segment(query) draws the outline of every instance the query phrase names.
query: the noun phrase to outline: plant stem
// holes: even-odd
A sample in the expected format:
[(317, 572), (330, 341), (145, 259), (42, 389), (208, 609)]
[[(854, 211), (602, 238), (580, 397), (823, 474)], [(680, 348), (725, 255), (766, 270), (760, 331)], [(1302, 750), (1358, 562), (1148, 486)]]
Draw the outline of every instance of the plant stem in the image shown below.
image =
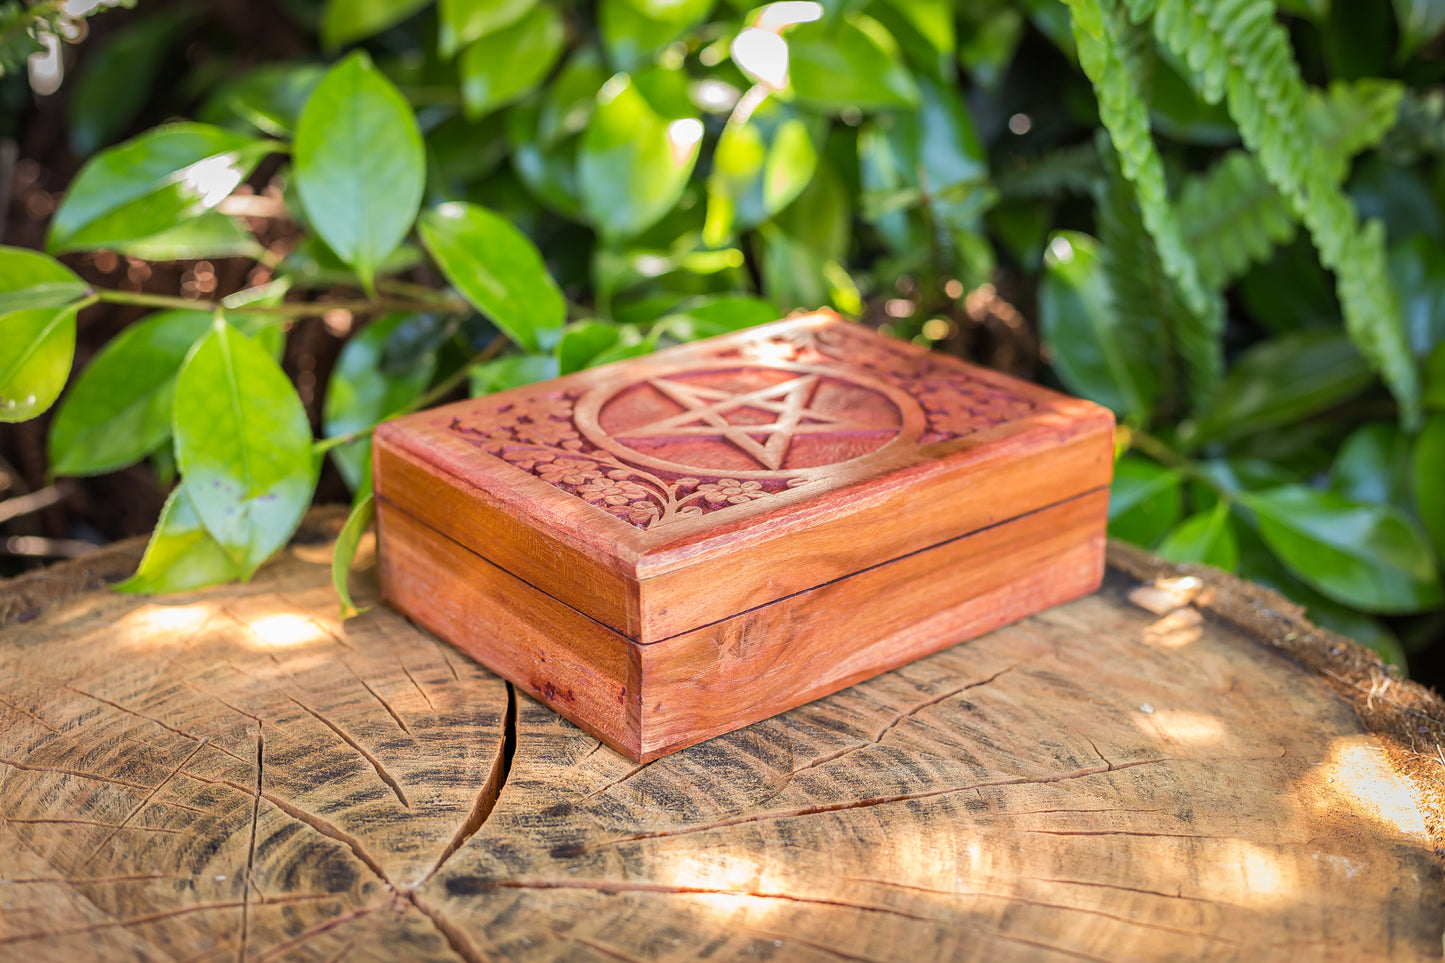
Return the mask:
[[(397, 412), (393, 417), (411, 413), (429, 407), (447, 396), (465, 381), (471, 368), (492, 358), (501, 351), (508, 339), (499, 333), (483, 349), (455, 372)], [(358, 431), (317, 441), (314, 445), (315, 452), (324, 453), (332, 449), (367, 437), (376, 429), (375, 425)]]
[(261, 304), (227, 307), (221, 302), (182, 298), (175, 296), (107, 289), (94, 291), (94, 299), (109, 303), (197, 311), (222, 311), (229, 314), (269, 315), (287, 317), (317, 316), (336, 310), (343, 310), (359, 313), (442, 311), (456, 313), (470, 312), (471, 306), (453, 299), (423, 301), (383, 298), (325, 302), (292, 302), (268, 305)]

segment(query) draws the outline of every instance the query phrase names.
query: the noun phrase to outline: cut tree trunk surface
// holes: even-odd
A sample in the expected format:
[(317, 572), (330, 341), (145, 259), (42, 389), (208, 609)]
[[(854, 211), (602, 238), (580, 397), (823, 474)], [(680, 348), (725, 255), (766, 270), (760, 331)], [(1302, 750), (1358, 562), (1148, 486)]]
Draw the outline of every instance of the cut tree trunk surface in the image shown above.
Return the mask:
[(1140, 585), (1163, 569), (1146, 556), (1116, 549), (1105, 589), (790, 712), (640, 767), (385, 608), (342, 623), (329, 584), (329, 543), (312, 533), (248, 584), (158, 600), (123, 596), (98, 587), (136, 562), (134, 545), (0, 587), (0, 729), (0, 959), (311, 960), (406, 958), (426, 960), (806, 960), (1439, 959), (1444, 925), (1438, 808), (1445, 709), (1431, 694), (1387, 676), (1368, 655), (1305, 624), (1279, 599), (1222, 576)]

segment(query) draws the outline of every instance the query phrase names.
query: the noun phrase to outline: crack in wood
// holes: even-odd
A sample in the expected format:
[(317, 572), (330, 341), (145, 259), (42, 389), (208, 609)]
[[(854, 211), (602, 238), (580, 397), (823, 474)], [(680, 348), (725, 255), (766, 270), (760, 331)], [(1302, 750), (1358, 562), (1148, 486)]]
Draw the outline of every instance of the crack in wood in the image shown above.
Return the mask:
[(0, 757), (0, 763), (22, 771), (45, 772), (68, 775), (110, 784), (118, 785), (137, 790), (150, 790), (150, 786), (114, 777), (108, 777), (100, 775), (62, 767), (49, 767), (32, 765)]
[(687, 835), (749, 823), (832, 813), (938, 797), (985, 788), (1024, 785), (1042, 785), (1108, 773), (1130, 768), (1173, 761), (1164, 757), (1117, 764), (1108, 768), (1098, 767), (1073, 771), (1052, 776), (990, 781), (912, 793), (899, 794), (783, 811), (740, 816), (704, 825), (637, 834), (586, 844), (555, 847), (553, 856), (560, 859), (573, 858), (605, 847), (652, 839)]
[(589, 948), (606, 956), (628, 963), (646, 963), (646, 961), (628, 955), (611, 947), (583, 937), (567, 934), (566, 939), (572, 942)]
[(257, 838), (257, 828), (260, 802), (263, 789), (264, 759), (264, 734), (258, 721), (256, 741), (255, 774), (255, 786), (250, 827), (249, 844), (245, 869), (241, 918), (241, 927), (237, 958), (238, 963), (244, 962), (248, 938), (250, 894), (253, 884), (253, 871)]
[[(146, 714), (129, 708), (113, 701), (73, 687), (66, 684), (64, 687), (80, 695), (116, 709), (124, 713), (154, 724), (175, 734), (192, 741), (204, 743), (208, 737), (197, 736)], [(240, 763), (246, 761), (220, 744), (212, 743), (212, 748), (225, 754)]]
[(206, 744), (204, 737), (192, 749), (179, 764), (138, 803), (115, 829), (93, 849), (89, 857), (79, 866), (82, 870), (98, 856), (103, 848), (110, 843), (119, 832), (127, 827), (131, 820), (137, 816), (150, 802), (159, 791), (167, 785)]
[(0, 698), (0, 703), (6, 706), (16, 712), (23, 714), (52, 733), (59, 735), (64, 735), (61, 730), (53, 726), (40, 717), (24, 707), (15, 704), (3, 698)]
[(636, 766), (631, 769), (623, 775), (599, 788), (589, 793), (582, 797), (583, 800), (588, 800), (628, 780), (651, 766), (653, 762), (647, 762)]
[(782, 934), (750, 927), (749, 932), (755, 933), (761, 938), (774, 940), (775, 946), (781, 943), (792, 943), (804, 946), (824, 952), (841, 959), (852, 961), (856, 963), (883, 963), (872, 958), (848, 953), (815, 941), (809, 940), (793, 934)]
[(194, 879), (194, 877), (177, 874), (146, 873), (148, 874), (132, 874), (103, 877), (43, 877), (11, 878), (4, 880), (4, 885), (25, 885), (60, 884), (71, 886), (167, 879)]
[(432, 868), (417, 885), (421, 885), (433, 877), (451, 857), (476, 833), (489, 817), (508, 778), (515, 753), (518, 727), (518, 702), (515, 688), (512, 683), (506, 682), (507, 704), (503, 719), (503, 733), (490, 770), (476, 796), (472, 809)]
[(465, 931), (439, 911), (425, 903), (414, 890), (405, 895), (420, 913), (428, 918), (445, 939), (453, 953), (466, 963), (488, 963), (487, 958), (479, 951)]
[(323, 724), (365, 759), (372, 767), (381, 781), (387, 785), (405, 808), (410, 809), (410, 803), (398, 781), (389, 773), (379, 759), (356, 740), (323, 715), (286, 693), (288, 699)]
[(809, 897), (786, 893), (715, 887), (690, 886), (623, 880), (521, 880), (475, 881), (463, 876), (448, 881), (448, 891), (454, 894), (477, 892), (488, 889), (582, 890), (611, 895), (626, 893), (648, 893), (664, 895), (716, 895), (755, 899), (778, 900), (811, 905), (823, 905), (898, 916), (918, 921), (937, 922), (938, 917), (922, 916), (890, 907), (844, 900)]
[[(126, 919), (104, 921), (66, 930), (50, 930), (26, 933), (12, 936), (0, 936), (0, 946), (45, 939), (79, 935), (109, 929), (133, 927), (200, 912), (235, 909), (241, 906), (240, 900), (217, 903), (199, 904)], [(304, 895), (278, 897), (265, 901), (269, 904), (278, 904), (316, 901), (341, 898), (333, 894), (308, 894)]]
[[(281, 943), (275, 945), (252, 961), (252, 963), (267, 963), (271, 960), (284, 956), (307, 941), (344, 925), (369, 916), (381, 910), (396, 908), (396, 901), (392, 899), (384, 903), (365, 907), (332, 917)], [(358, 937), (354, 937), (343, 949), (350, 947)], [(338, 954), (337, 959), (345, 954)]]
[(413, 736), (412, 732), (405, 722), (389, 703), (374, 690), (355, 670), (349, 663), (342, 658), (341, 662), (356, 679), (359, 684), (376, 700), (404, 733), (409, 736)]
[(828, 763), (857, 751), (881, 744), (887, 733), (907, 719), (911, 718), (924, 709), (937, 705), (966, 691), (990, 684), (1004, 674), (1025, 663), (1016, 663), (1008, 666), (993, 675), (981, 680), (961, 686), (919, 703), (908, 710), (899, 712), (868, 741), (851, 745), (827, 755), (815, 759), (793, 771), (790, 776), (795, 776), (799, 773)]
[(184, 835), (185, 831), (158, 827), (138, 826), (124, 826), (117, 824), (63, 817), (45, 818), (11, 817), (0, 817), (7, 823), (29, 825), (80, 825), (115, 830), (124, 830), (162, 834)]

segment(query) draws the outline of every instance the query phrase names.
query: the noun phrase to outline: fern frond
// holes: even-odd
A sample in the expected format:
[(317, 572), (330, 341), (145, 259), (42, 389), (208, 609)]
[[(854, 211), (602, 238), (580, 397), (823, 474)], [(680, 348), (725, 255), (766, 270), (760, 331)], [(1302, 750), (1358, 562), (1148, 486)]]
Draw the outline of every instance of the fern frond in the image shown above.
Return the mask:
[(1294, 237), (1296, 226), (1293, 210), (1273, 186), (1256, 160), (1245, 151), (1230, 151), (1207, 172), (1187, 180), (1180, 190), (1179, 213), (1187, 243), (1197, 260), (1203, 281), (1219, 290), (1245, 273), (1252, 263), (1265, 261), (1277, 245), (1288, 243)]
[(1098, 150), (1091, 142), (1079, 145), (1061, 147), (1047, 153), (1005, 161), (994, 173), (994, 182), (1002, 197), (1009, 199), (1028, 199), (1055, 198), (1067, 195), (1087, 195), (1093, 193), (1103, 175)]
[(1311, 128), (1309, 96), (1284, 28), (1277, 22), (1273, 0), (1159, 0), (1152, 24), (1156, 39), (1193, 70), (1196, 85), (1206, 99), (1222, 92), (1243, 139), (1267, 176), (1308, 230), (1324, 266), (1334, 272), (1347, 330), (1359, 349), (1380, 372), (1399, 403), (1407, 427), (1419, 423), (1420, 383), (1405, 333), (1398, 300), (1387, 274), (1383, 231), (1378, 226), (1362, 226), (1339, 184), (1343, 161), (1329, 153)]
[(1171, 320), (1183, 316), (1189, 310), (1180, 300), (1176, 287), (1164, 272), (1155, 243), (1143, 224), (1133, 185), (1123, 177), (1116, 163), (1109, 160), (1108, 144), (1101, 144), (1099, 155), (1105, 159), (1107, 177), (1102, 178), (1096, 192), (1099, 239), (1099, 265), (1108, 281), (1112, 309), (1118, 319), (1117, 330), (1131, 339), (1124, 346), (1133, 356), (1146, 359), (1158, 370), (1161, 395), (1155, 403), (1162, 413), (1176, 413), (1177, 362), (1170, 342)]
[(1224, 302), (1218, 292), (1205, 287), (1168, 195), (1163, 163), (1152, 137), (1147, 99), (1147, 35), (1133, 26), (1120, 0), (1065, 0), (1073, 14), (1074, 32), (1081, 62), (1094, 87), (1102, 121), (1110, 135), (1122, 173), (1134, 186), (1141, 221), (1156, 244), (1161, 268), (1175, 286), (1186, 311), (1171, 319), (1172, 340), (1186, 361), (1189, 396), (1196, 404), (1207, 398), (1218, 379), (1222, 366), (1221, 342), (1224, 323)]

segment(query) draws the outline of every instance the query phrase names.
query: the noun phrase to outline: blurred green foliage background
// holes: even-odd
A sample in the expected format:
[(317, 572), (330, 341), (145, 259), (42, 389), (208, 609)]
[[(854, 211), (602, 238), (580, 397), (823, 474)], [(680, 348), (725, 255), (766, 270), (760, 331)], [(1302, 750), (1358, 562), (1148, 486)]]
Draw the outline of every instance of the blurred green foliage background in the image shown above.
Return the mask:
[[(75, 7), (0, 2), (0, 99), (12, 139), (33, 121), (37, 85), (59, 82), (69, 149), (83, 163), (47, 229), (48, 256), (11, 247), (0, 254), (0, 418), (31, 419), (61, 397), (48, 429), (52, 471), (89, 476), (147, 460), (162, 479), (180, 476), (133, 589), (163, 590), (246, 576), (283, 542), (314, 495), (322, 453), (359, 494), (350, 537), (367, 518), (366, 433), (380, 419), (469, 389), (489, 392), (824, 305), (911, 339), (1039, 378), (1110, 406), (1121, 422), (1110, 531), (1177, 561), (1202, 561), (1278, 588), (1322, 623), (1433, 679), (1445, 668), (1445, 214), (1444, 0), (1350, 3), (1315, 0), (785, 0), (760, 6), (729, 0), (284, 0), (273, 5), (147, 3), (94, 20), (99, 35), (46, 60), (46, 34), (80, 39)], [(236, 291), (99, 288), (71, 272), (96, 250), (151, 262), (246, 263)], [(278, 361), (296, 319), (321, 317), (344, 344), (311, 411)], [(117, 304), (160, 309), (119, 332), (79, 373), (72, 371), (77, 314)]]

